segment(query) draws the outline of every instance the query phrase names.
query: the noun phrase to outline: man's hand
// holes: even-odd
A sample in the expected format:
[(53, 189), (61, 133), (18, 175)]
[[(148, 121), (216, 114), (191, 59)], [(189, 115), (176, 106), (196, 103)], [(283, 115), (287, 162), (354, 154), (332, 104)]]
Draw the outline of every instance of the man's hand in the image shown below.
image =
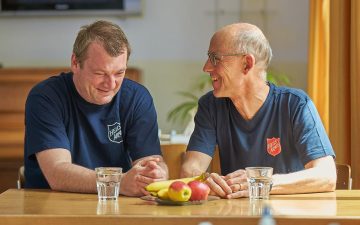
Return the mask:
[(120, 187), (120, 193), (127, 196), (141, 196), (150, 194), (144, 189), (147, 185), (153, 182), (167, 179), (168, 174), (166, 170), (160, 164), (164, 162), (161, 157), (145, 157), (135, 162), (132, 168), (127, 172), (123, 174)]
[(221, 176), (215, 173), (213, 173), (207, 178), (206, 182), (209, 186), (211, 190), (211, 194), (214, 194), (223, 198), (229, 198), (227, 199), (234, 198), (244, 197), (248, 196), (248, 190), (247, 177), (245, 171), (246, 170), (237, 170), (225, 176)]
[(230, 187), (232, 191), (233, 192), (225, 197), (230, 198), (234, 198), (247, 197), (248, 195), (248, 187), (246, 171), (242, 169), (240, 169), (226, 175), (224, 179), (225, 179), (226, 182)]
[(206, 179), (206, 183), (207, 183), (211, 190), (211, 194), (214, 194), (223, 198), (224, 198), (228, 197), (226, 196), (232, 193), (231, 187), (228, 185), (226, 181), (224, 176), (220, 176), (219, 174), (215, 173), (211, 173), (209, 177)]

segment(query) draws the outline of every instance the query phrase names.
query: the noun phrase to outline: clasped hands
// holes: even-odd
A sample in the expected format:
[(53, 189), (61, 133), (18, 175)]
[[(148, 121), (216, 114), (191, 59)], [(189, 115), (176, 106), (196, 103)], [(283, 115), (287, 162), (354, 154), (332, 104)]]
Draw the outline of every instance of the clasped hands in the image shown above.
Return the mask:
[[(168, 179), (168, 172), (164, 167), (160, 165), (163, 161), (161, 157), (150, 156), (135, 162), (133, 166), (130, 170), (123, 174), (120, 187), (120, 193), (124, 195), (131, 196), (137, 196), (150, 195), (144, 188), (149, 184), (154, 182)], [(205, 182), (209, 185), (212, 195), (216, 195), (222, 198), (226, 198), (230, 199), (234, 198), (247, 197), (248, 195), (248, 189), (247, 178), (245, 170), (240, 169), (224, 176), (214, 173), (209, 174)]]
[(166, 169), (162, 166), (165, 165), (161, 157), (154, 156), (150, 156), (141, 159), (135, 162), (130, 170), (123, 174), (120, 186), (120, 193), (127, 196), (132, 196), (136, 197), (150, 194), (144, 189), (150, 183), (154, 182), (168, 179), (168, 173)]
[(211, 173), (206, 180), (206, 182), (210, 188), (211, 190), (211, 195), (216, 195), (222, 198), (226, 198), (230, 199), (243, 197), (247, 197), (248, 195), (248, 189), (247, 178), (245, 170), (241, 169), (236, 171), (235, 171), (226, 175), (227, 176), (222, 176), (216, 173)]

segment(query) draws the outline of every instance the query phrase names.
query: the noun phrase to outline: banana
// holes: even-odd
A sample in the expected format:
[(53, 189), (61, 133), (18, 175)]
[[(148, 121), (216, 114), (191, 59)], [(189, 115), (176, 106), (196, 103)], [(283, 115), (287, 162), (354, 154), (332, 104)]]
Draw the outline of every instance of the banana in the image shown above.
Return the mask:
[(150, 192), (150, 195), (156, 197), (158, 196), (158, 192)]
[(169, 199), (168, 192), (168, 188), (163, 188), (165, 189), (162, 189), (157, 192), (157, 196), (162, 199), (167, 200)]
[(184, 183), (188, 183), (191, 181), (195, 180), (204, 181), (206, 178), (206, 174), (204, 173), (198, 176), (187, 178), (177, 179), (162, 181), (154, 182), (146, 186), (145, 189), (150, 192), (157, 192), (162, 189), (166, 189), (175, 181), (183, 181)]

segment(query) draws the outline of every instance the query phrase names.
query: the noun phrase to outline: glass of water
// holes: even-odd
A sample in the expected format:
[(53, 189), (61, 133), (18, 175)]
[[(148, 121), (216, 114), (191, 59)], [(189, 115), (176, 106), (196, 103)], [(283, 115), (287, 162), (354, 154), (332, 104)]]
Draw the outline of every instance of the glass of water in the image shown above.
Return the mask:
[(118, 167), (97, 167), (99, 168), (95, 168), (98, 197), (99, 200), (117, 200), (119, 195), (120, 184), (122, 173), (122, 168)]
[(272, 180), (273, 168), (271, 167), (246, 167), (245, 170), (246, 170), (248, 185), (249, 196), (250, 200), (267, 199), (269, 199), (270, 192), (272, 187)]

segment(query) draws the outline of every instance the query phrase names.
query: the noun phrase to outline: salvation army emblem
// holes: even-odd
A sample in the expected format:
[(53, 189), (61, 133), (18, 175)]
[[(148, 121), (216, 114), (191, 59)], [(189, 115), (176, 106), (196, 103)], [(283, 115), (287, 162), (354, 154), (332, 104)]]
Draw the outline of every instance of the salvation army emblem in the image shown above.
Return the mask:
[(270, 155), (274, 156), (278, 155), (281, 151), (281, 149), (280, 138), (267, 138), (267, 151)]
[(119, 122), (115, 122), (115, 123), (111, 125), (107, 125), (108, 129), (108, 139), (112, 142), (117, 143), (121, 143), (123, 141), (122, 138), (121, 126)]

